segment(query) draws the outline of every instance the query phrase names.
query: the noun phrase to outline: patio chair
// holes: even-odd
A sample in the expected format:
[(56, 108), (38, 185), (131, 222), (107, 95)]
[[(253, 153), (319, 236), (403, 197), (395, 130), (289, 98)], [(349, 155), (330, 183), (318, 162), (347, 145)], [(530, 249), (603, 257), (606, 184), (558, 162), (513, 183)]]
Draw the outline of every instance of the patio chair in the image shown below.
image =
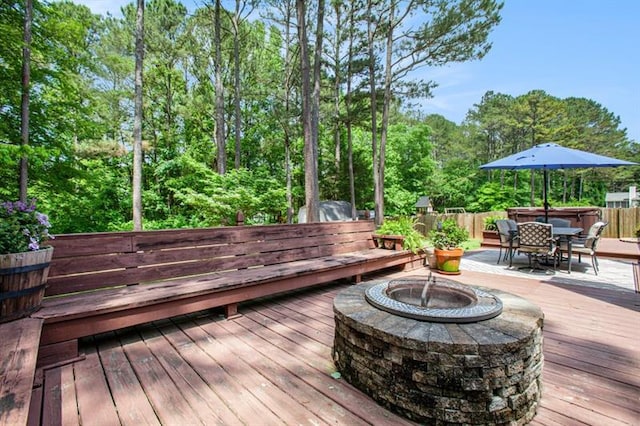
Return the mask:
[[(497, 263), (500, 263), (501, 259), (506, 261), (508, 256), (511, 264), (511, 260), (513, 257), (514, 251), (519, 247), (519, 243), (516, 237), (517, 235), (517, 224), (514, 220), (506, 219), (498, 219), (496, 223), (500, 240), (500, 250)], [(504, 258), (502, 254), (503, 247), (505, 250)]]
[[(581, 255), (584, 254), (591, 256), (592, 264), (595, 275), (598, 275), (599, 270), (599, 266), (596, 253), (597, 253), (597, 247), (603, 230), (608, 224), (608, 222), (599, 221), (590, 226), (587, 236), (579, 236), (572, 239), (572, 254), (578, 253), (578, 262), (581, 263)], [(567, 251), (568, 247), (566, 241), (560, 241), (560, 251)]]
[(549, 218), (547, 223), (551, 224), (555, 227), (565, 227), (563, 228), (571, 227), (571, 220), (567, 219), (557, 218)]
[[(557, 218), (549, 218), (547, 223), (552, 224), (554, 227), (565, 228), (571, 227), (571, 220), (567, 219)], [(567, 241), (565, 236), (561, 236), (558, 241), (558, 245), (560, 245), (564, 241), (566, 246), (566, 241)]]
[[(540, 266), (539, 258), (543, 257), (548, 260), (550, 257), (553, 261), (553, 270), (555, 273), (557, 260), (557, 242), (553, 235), (553, 225), (545, 223), (535, 222), (526, 222), (522, 223), (518, 223), (518, 233), (517, 238), (519, 245), (518, 251), (527, 255), (529, 259), (529, 263), (530, 273), (536, 270), (549, 271)], [(520, 269), (527, 269), (527, 267), (519, 268)]]

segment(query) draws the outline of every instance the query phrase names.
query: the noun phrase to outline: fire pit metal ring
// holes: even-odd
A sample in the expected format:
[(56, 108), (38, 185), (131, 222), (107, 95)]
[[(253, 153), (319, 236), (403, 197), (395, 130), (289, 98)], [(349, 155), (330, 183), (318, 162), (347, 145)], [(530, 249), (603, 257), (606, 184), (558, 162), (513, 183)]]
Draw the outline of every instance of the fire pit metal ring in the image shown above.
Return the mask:
[(433, 307), (428, 304), (424, 306), (419, 305), (419, 296), (416, 304), (394, 299), (389, 293), (394, 281), (380, 283), (367, 289), (365, 293), (366, 300), (375, 307), (393, 314), (422, 321), (454, 323), (465, 323), (481, 321), (497, 316), (502, 312), (503, 306), (500, 299), (489, 293), (479, 289), (459, 284), (452, 280), (442, 279), (427, 284), (428, 280), (402, 279), (394, 282), (408, 288), (414, 285), (419, 293), (425, 283), (429, 287), (427, 291), (433, 299), (454, 298), (458, 299), (457, 303), (453, 303), (454, 306), (445, 308), (436, 306), (446, 304), (446, 300), (440, 303), (436, 300)]

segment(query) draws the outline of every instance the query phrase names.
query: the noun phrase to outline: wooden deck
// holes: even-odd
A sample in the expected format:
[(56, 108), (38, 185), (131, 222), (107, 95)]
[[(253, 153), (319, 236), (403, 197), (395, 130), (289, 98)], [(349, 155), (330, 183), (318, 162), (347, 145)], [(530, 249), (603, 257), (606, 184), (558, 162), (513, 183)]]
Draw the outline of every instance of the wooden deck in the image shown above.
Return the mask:
[[(255, 425), (296, 424), (385, 425), (412, 424), (383, 409), (343, 380), (332, 377), (335, 372), (331, 358), (333, 331), (332, 297), (348, 283), (335, 284), (240, 306), (241, 317), (229, 321), (216, 314), (181, 317), (83, 341), (84, 360), (44, 371), (42, 387), (35, 389), (32, 401), (42, 400), (41, 410), (32, 402), (30, 424), (96, 425), (185, 424), (248, 424)], [(640, 425), (640, 295), (627, 291), (618, 291), (548, 283), (465, 271), (458, 280), (513, 292), (539, 304), (545, 311), (543, 393), (540, 409), (532, 425)], [(410, 275), (429, 272), (421, 270)]]

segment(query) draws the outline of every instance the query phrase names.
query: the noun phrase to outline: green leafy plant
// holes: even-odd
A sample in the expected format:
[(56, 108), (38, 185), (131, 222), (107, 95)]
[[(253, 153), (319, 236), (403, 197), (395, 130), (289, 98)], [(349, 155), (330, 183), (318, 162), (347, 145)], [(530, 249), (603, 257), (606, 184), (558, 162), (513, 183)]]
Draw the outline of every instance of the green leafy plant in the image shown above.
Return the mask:
[(635, 235), (636, 237), (640, 237), (640, 225), (638, 225), (635, 230)]
[(39, 250), (41, 242), (53, 238), (49, 233), (50, 224), (47, 215), (41, 213), (36, 211), (36, 204), (34, 198), (27, 203), (19, 201), (13, 202), (8, 201), (0, 203), (0, 254), (5, 254)]
[(415, 227), (423, 225), (417, 221), (417, 219), (405, 216), (401, 216), (393, 219), (386, 219), (380, 227), (376, 231), (377, 234), (382, 235), (400, 235), (404, 237), (403, 246), (404, 249), (417, 253), (420, 249), (424, 247), (427, 242), (425, 238)]
[(429, 239), (436, 249), (443, 250), (447, 250), (460, 247), (462, 243), (467, 241), (469, 238), (469, 232), (464, 228), (458, 225), (454, 219), (446, 219), (445, 221), (438, 223), (437, 228), (430, 231), (429, 235)]
[(505, 219), (505, 216), (493, 215), (492, 216), (488, 216), (484, 218), (484, 230), (489, 231), (498, 231), (496, 221), (498, 220)]

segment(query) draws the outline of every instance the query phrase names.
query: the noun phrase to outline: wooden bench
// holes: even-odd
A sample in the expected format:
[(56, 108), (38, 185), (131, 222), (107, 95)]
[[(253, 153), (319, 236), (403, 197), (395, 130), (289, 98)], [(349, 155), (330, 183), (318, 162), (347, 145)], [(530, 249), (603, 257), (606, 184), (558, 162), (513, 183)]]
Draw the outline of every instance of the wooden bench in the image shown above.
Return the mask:
[(0, 324), (0, 425), (23, 425), (27, 423), (36, 368), (36, 364), (42, 324), (42, 319), (26, 318)]
[(43, 320), (39, 366), (78, 356), (78, 338), (118, 329), (146, 322), (223, 306), (227, 316), (237, 315), (238, 303), (256, 298), (345, 278), (358, 282), (363, 274), (395, 266), (415, 266), (424, 264), (424, 256), (405, 250), (386, 250), (375, 248), (372, 236), (375, 227), (372, 221), (357, 221), (286, 225), (246, 226), (175, 230), (62, 235), (52, 241), (55, 248), (43, 307), (32, 316)]

